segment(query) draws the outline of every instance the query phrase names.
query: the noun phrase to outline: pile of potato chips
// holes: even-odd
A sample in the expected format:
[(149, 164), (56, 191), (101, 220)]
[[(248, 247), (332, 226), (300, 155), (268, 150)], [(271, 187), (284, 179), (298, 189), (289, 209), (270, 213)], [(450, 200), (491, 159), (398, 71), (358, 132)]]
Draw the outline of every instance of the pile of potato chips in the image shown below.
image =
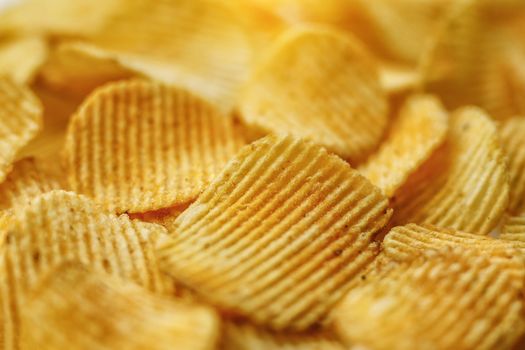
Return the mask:
[(525, 349), (525, 0), (25, 0), (0, 12), (0, 349), (220, 349), (224, 350), (305, 349), (329, 350), (446, 349)]

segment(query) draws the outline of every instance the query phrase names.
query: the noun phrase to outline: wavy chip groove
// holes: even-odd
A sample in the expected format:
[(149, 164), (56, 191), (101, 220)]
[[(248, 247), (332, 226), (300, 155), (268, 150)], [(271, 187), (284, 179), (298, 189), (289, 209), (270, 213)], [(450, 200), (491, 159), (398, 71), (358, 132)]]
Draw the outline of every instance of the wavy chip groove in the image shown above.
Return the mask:
[(11, 169), (18, 152), (35, 137), (42, 127), (42, 108), (41, 104), (28, 88), (13, 83), (10, 79), (0, 76), (0, 183), (4, 181), (7, 175)]
[[(522, 294), (523, 286), (523, 273), (520, 278), (500, 264), (494, 264), (479, 252), (461, 249), (458, 253), (453, 250), (414, 259), (411, 263), (399, 264), (386, 270), (375, 279), (369, 280), (352, 290), (340, 305), (336, 313), (336, 325), (340, 334), (348, 343), (378, 350), (407, 349), (510, 349), (525, 330), (525, 325), (522, 315), (524, 307)], [(521, 271), (525, 273), (524, 264)]]
[(233, 120), (222, 115), (207, 103), (185, 91), (150, 82), (136, 80), (110, 84), (94, 92), (84, 103), (72, 118), (67, 134), (64, 159), (66, 164), (69, 188), (94, 199), (106, 208), (119, 213), (128, 212), (144, 212), (166, 208), (194, 200), (243, 144), (241, 135), (234, 126)]
[(386, 224), (391, 214), (387, 200), (379, 190), (338, 157), (311, 143), (284, 136), (269, 136), (244, 148), (191, 206), (177, 218), (169, 241), (162, 245), (159, 252), (163, 268), (179, 281), (220, 307), (243, 315), (272, 328), (302, 330), (322, 321), (331, 308), (348, 289), (351, 281), (377, 254), (377, 246), (372, 241), (373, 235)]
[(420, 165), (431, 156), (434, 151), (445, 141), (448, 124), (448, 115), (437, 98), (429, 95), (417, 95), (410, 98), (405, 104), (386, 141), (380, 146), (379, 150), (368, 159), (359, 169), (371, 182), (383, 190), (388, 197), (392, 197), (397, 189), (406, 181), (410, 174), (417, 170)]
[(35, 287), (21, 311), (21, 318), (23, 326), (23, 348), (48, 350), (57, 349), (152, 349), (156, 350), (181, 349), (210, 350), (215, 349), (219, 331), (219, 320), (213, 311), (205, 307), (185, 303), (164, 297), (154, 295), (139, 287), (103, 274), (92, 272), (80, 266), (72, 264), (64, 264), (47, 276)]
[(451, 117), (450, 129), (445, 143), (396, 193), (392, 201), (395, 210), (394, 221), (397, 226), (408, 223), (427, 224), (479, 234), (487, 234), (496, 226), (503, 215), (509, 201), (509, 188), (505, 158), (500, 146), (495, 123), (479, 109), (474, 107), (466, 107), (454, 113)]
[(30, 205), (17, 212), (9, 225), (0, 258), (0, 303), (3, 328), (0, 333), (7, 348), (17, 348), (20, 334), (19, 315), (19, 306), (24, 303), (25, 294), (43, 274), (65, 261), (78, 261), (92, 268), (102, 270), (129, 280), (154, 292), (166, 292), (170, 290), (162, 278), (153, 250), (155, 244), (165, 238), (166, 231), (160, 226), (131, 220), (125, 215), (119, 217), (105, 212), (95, 205), (86, 197), (63, 191), (52, 191), (33, 200)]

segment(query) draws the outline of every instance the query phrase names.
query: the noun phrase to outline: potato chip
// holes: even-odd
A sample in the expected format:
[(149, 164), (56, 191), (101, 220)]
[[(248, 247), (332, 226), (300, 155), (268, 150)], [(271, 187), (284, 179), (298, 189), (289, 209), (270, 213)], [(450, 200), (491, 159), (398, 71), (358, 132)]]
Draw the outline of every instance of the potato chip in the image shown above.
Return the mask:
[(0, 77), (0, 183), (4, 181), (7, 175), (10, 170), (19, 150), (29, 142), (38, 133), (42, 126), (42, 106), (36, 97), (31, 93), (29, 89), (14, 83), (9, 79), (4, 77)]
[(2, 343), (8, 348), (18, 346), (20, 333), (19, 308), (24, 302), (26, 293), (42, 275), (64, 261), (74, 260), (86, 264), (91, 268), (103, 270), (134, 282), (152, 291), (165, 293), (170, 291), (161, 275), (153, 250), (155, 244), (165, 238), (166, 232), (161, 226), (130, 220), (126, 215), (118, 217), (102, 210), (96, 206), (86, 197), (63, 191), (52, 191), (33, 200), (29, 206), (15, 212), (15, 216), (10, 224), (0, 257), (0, 294), (2, 326), (0, 333), (4, 338)]
[(380, 143), (388, 122), (386, 97), (380, 86), (376, 67), (370, 62), (371, 58), (358, 41), (342, 32), (316, 27), (302, 27), (289, 30), (279, 37), (260, 64), (246, 86), (239, 103), (240, 117), (243, 122), (256, 133), (261, 134), (276, 132), (285, 132), (298, 137), (309, 139), (353, 162), (358, 161)]
[(125, 283), (111, 276), (93, 272), (72, 263), (60, 266), (57, 271), (48, 275), (32, 292), (28, 300), (21, 308), (21, 322), (23, 326), (22, 342), (25, 349), (156, 349), (215, 349), (219, 334), (219, 319), (212, 310), (201, 306), (186, 304), (151, 294), (136, 285)]
[(304, 333), (274, 332), (245, 323), (224, 322), (223, 327), (223, 332), (222, 343), (220, 348), (224, 350), (265, 350), (269, 349), (276, 350), (341, 350), (345, 349), (334, 334), (329, 331), (316, 331)]
[(230, 111), (236, 99), (240, 85), (246, 79), (252, 60), (252, 47), (248, 36), (245, 32), (242, 19), (238, 17), (233, 4), (227, 1), (205, 0), (159, 0), (152, 2), (148, 0), (127, 1), (120, 9), (118, 16), (114, 16), (89, 41), (108, 57), (114, 59), (124, 67), (141, 73), (155, 80), (182, 87), (200, 96), (213, 103), (224, 112)]
[(240, 134), (233, 124), (233, 120), (222, 115), (211, 106), (199, 98), (183, 90), (145, 81), (136, 80), (113, 83), (95, 91), (84, 103), (72, 118), (68, 131), (64, 157), (70, 189), (93, 198), (107, 208), (117, 212), (142, 212), (156, 210), (186, 203), (195, 199), (240, 147), (243, 142)]
[(23, 148), (19, 151), (18, 159), (29, 157), (35, 157), (41, 159), (46, 159), (48, 165), (52, 165), (56, 168), (61, 168), (60, 154), (64, 147), (64, 142), (68, 123), (71, 116), (81, 103), (80, 99), (59, 92), (50, 90), (48, 86), (37, 83), (31, 87), (40, 100), (43, 106), (43, 117), (44, 123), (42, 131)]
[(440, 19), (447, 8), (446, 1), (426, 0), (399, 0), (395, 1), (383, 0), (353, 0), (354, 14), (352, 20), (346, 23), (346, 27), (354, 32), (368, 44), (376, 54), (390, 60), (411, 63), (418, 62), (429, 36), (435, 31)]
[(395, 227), (385, 236), (382, 247), (382, 251), (386, 259), (400, 262), (413, 260), (422, 255), (426, 254), (431, 251), (437, 251), (451, 249), (465, 249), (476, 250), (490, 259), (492, 264), (500, 264), (512, 271), (518, 276), (524, 274), (522, 267), (525, 260), (519, 255), (514, 244), (499, 239), (448, 229), (444, 229), (428, 225), (421, 225), (410, 224), (403, 226)]
[(73, 1), (67, 0), (26, 0), (17, 2), (16, 6), (10, 7), (0, 15), (0, 33), (21, 33), (68, 36), (87, 35), (97, 31), (102, 27), (108, 17), (113, 16), (119, 8), (128, 3), (128, 1), (120, 0), (77, 0)]
[(503, 240), (510, 241), (517, 247), (521, 250), (525, 252), (525, 216), (512, 216), (506, 218), (499, 237)]
[(34, 198), (47, 192), (61, 188), (60, 179), (54, 174), (49, 173), (41, 163), (32, 158), (26, 158), (15, 163), (12, 170), (8, 175), (4, 182), (0, 184), (0, 212), (10, 209), (19, 209), (28, 204)]
[(386, 196), (391, 197), (396, 191), (419, 166), (432, 155), (432, 153), (445, 141), (448, 125), (448, 115), (437, 98), (433, 96), (423, 95), (416, 95), (407, 100), (399, 115), (398, 119), (391, 129), (386, 141), (380, 146), (379, 150), (368, 159), (359, 169), (372, 183), (382, 189)]
[(501, 125), (500, 132), (500, 136), (503, 148), (508, 158), (508, 167), (510, 178), (510, 197), (508, 211), (515, 214), (525, 213), (525, 117), (516, 117), (506, 121)]
[[(511, 349), (513, 345), (525, 331), (523, 296), (523, 273), (520, 279), (502, 265), (491, 264), (491, 260), (478, 252), (461, 249), (459, 252), (451, 251), (419, 258), (409, 263), (400, 264), (385, 270), (380, 277), (368, 281), (350, 292), (338, 308), (336, 315), (336, 325), (340, 334), (347, 342), (376, 350), (389, 349)], [(525, 264), (521, 271), (525, 272)]]
[[(468, 104), (475, 104), (487, 110), (494, 119), (504, 119), (525, 112), (525, 99), (519, 97), (525, 93), (525, 73), (521, 67), (525, 53), (525, 49), (519, 50), (521, 38), (515, 38), (498, 25), (516, 11), (495, 11), (491, 6), (492, 1), (470, 0), (452, 2), (450, 11), (444, 18), (421, 61), (421, 72), (423, 87), (427, 91), (439, 94), (449, 109)], [(490, 18), (492, 12), (499, 12), (498, 19)], [(512, 59), (513, 55), (518, 55), (517, 61)], [(504, 5), (499, 9), (505, 9)]]
[(232, 313), (250, 318), (256, 323), (276, 329), (303, 330), (324, 321), (326, 314), (347, 290), (352, 280), (377, 255), (377, 246), (372, 241), (373, 235), (385, 225), (391, 215), (387, 200), (379, 190), (337, 156), (328, 154), (324, 148), (289, 136), (269, 136), (244, 148), (188, 209), (177, 218), (169, 241), (160, 245), (159, 254), (163, 268), (179, 282), (193, 289), (205, 299)]
[(131, 78), (139, 75), (123, 67), (119, 63), (112, 59), (107, 59), (103, 57), (98, 57), (96, 49), (86, 44), (78, 42), (66, 42), (57, 47), (41, 70), (40, 77), (43, 84), (54, 91), (58, 91), (68, 96), (81, 97), (85, 97), (96, 88), (109, 82), (114, 81)]
[(34, 78), (38, 70), (47, 58), (48, 50), (47, 44), (43, 38), (38, 36), (25, 36), (14, 38), (0, 43), (0, 75), (6, 75), (13, 81), (20, 84), (30, 83)]
[(508, 176), (503, 151), (500, 149), (496, 126), (485, 113), (474, 107), (466, 107), (451, 115), (449, 131), (445, 145), (434, 154), (396, 193), (392, 200), (395, 212), (394, 221), (396, 225), (411, 223), (426, 223), (445, 228), (450, 228), (478, 234), (487, 234), (497, 225), (507, 207), (509, 194)]

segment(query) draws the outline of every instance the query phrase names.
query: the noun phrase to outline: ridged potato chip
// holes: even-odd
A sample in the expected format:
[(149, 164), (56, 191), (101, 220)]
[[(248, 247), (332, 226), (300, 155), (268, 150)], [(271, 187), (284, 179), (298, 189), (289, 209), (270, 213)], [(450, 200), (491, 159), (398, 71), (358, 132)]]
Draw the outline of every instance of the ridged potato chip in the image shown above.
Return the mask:
[(407, 100), (401, 110), (398, 117), (390, 131), (386, 141), (382, 143), (378, 151), (369, 158), (363, 165), (358, 168), (370, 181), (381, 189), (389, 197), (393, 196), (397, 189), (406, 181), (410, 174), (417, 170), (421, 164), (429, 158), (432, 154), (445, 140), (448, 127), (448, 115), (437, 98), (433, 96), (423, 95), (416, 95)]
[[(336, 312), (336, 325), (341, 336), (349, 343), (376, 350), (405, 349), (511, 349), (514, 344), (525, 331), (523, 291), (523, 273), (520, 278), (500, 264), (492, 264), (490, 259), (476, 251), (462, 249), (458, 252), (453, 250), (420, 258), (408, 263), (399, 264), (387, 269), (375, 278), (355, 288), (346, 296)], [(525, 264), (521, 271), (525, 272)]]
[(27, 158), (19, 161), (14, 164), (13, 169), (8, 175), (4, 182), (0, 184), (0, 212), (11, 209), (16, 210), (21, 209), (26, 205), (34, 198), (42, 194), (55, 190), (61, 189), (60, 178), (50, 172), (38, 161), (32, 158)]
[(525, 252), (525, 216), (512, 216), (506, 218), (499, 237), (503, 240), (512, 242), (514, 245), (524, 252)]
[(268, 136), (244, 148), (188, 209), (177, 218), (169, 240), (160, 245), (158, 253), (164, 270), (181, 283), (195, 290), (199, 295), (226, 311), (252, 319), (256, 323), (275, 329), (302, 330), (323, 322), (327, 314), (348, 289), (354, 277), (372, 261), (377, 253), (377, 246), (372, 240), (374, 234), (386, 224), (391, 215), (387, 200), (378, 189), (341, 159), (313, 143), (288, 136)]
[(9, 79), (0, 76), (0, 183), (4, 181), (7, 175), (11, 169), (17, 155), (21, 148), (31, 141), (42, 127), (42, 107), (37, 98), (33, 95), (29, 89), (20, 85), (16, 84)]
[(500, 138), (502, 143), (503, 149), (507, 156), (508, 160), (508, 169), (510, 177), (510, 196), (509, 205), (507, 210), (512, 213), (517, 214), (525, 213), (525, 117), (516, 117), (506, 121), (501, 125), (500, 132)]
[(383, 240), (382, 249), (383, 256), (386, 260), (400, 262), (413, 260), (432, 251), (438, 251), (452, 249), (464, 249), (475, 250), (487, 257), (494, 264), (499, 264), (507, 268), (518, 276), (524, 274), (522, 266), (525, 261), (516, 250), (516, 246), (509, 242), (499, 239), (448, 229), (444, 229), (428, 225), (421, 225), (410, 224), (408, 225), (396, 227), (390, 230)]
[(86, 197), (63, 191), (52, 191), (34, 199), (29, 206), (17, 211), (9, 226), (0, 256), (0, 315), (2, 328), (0, 335), (6, 348), (18, 347), (20, 333), (19, 308), (24, 302), (26, 293), (42, 275), (64, 261), (74, 260), (85, 264), (94, 269), (103, 270), (134, 282), (152, 291), (166, 293), (170, 291), (158, 268), (157, 260), (154, 254), (154, 246), (165, 238), (166, 232), (161, 226), (130, 220), (126, 215), (118, 217), (102, 210)]
[(252, 47), (242, 21), (232, 3), (227, 1), (203, 0), (157, 0), (153, 2), (146, 0), (127, 1), (120, 9), (118, 16), (114, 16), (93, 36), (89, 38), (89, 42), (99, 48), (100, 53), (105, 52), (107, 57), (115, 60), (124, 67), (141, 73), (153, 79), (169, 84), (180, 86), (200, 96), (213, 103), (224, 112), (231, 111), (241, 84), (246, 78), (252, 62)]
[(93, 272), (74, 264), (65, 264), (43, 279), (32, 291), (26, 303), (21, 306), (21, 321), (23, 325), (22, 348), (47, 350), (66, 349), (167, 349), (181, 349), (210, 350), (215, 349), (219, 333), (219, 319), (212, 310), (202, 306), (187, 304), (152, 294), (141, 288), (107, 275)]
[(245, 323), (223, 322), (223, 334), (220, 349), (225, 350), (266, 350), (270, 349), (275, 350), (341, 350), (345, 349), (335, 335), (328, 331), (317, 331), (304, 333), (274, 332)]
[(309, 26), (291, 29), (280, 36), (260, 63), (241, 94), (239, 105), (239, 117), (254, 134), (264, 134), (285, 132), (297, 137), (306, 138), (353, 162), (359, 161), (379, 143), (387, 126), (388, 121), (386, 95), (380, 86), (377, 69), (369, 55), (359, 42), (343, 32), (317, 27)]
[(124, 212), (137, 213), (161, 209), (193, 201), (243, 144), (242, 136), (235, 126), (232, 119), (222, 115), (213, 107), (201, 99), (183, 90), (145, 81), (134, 80), (109, 84), (95, 91), (83, 104), (72, 118), (67, 134), (64, 157), (70, 189), (93, 198), (107, 208), (120, 213)]
[(484, 112), (474, 107), (466, 107), (451, 114), (449, 131), (445, 143), (396, 193), (392, 200), (394, 208), (394, 224), (399, 225), (408, 223), (429, 224), (479, 234), (487, 234), (498, 224), (508, 204), (509, 192), (508, 176), (503, 152), (500, 147), (496, 126)]
[(23, 36), (5, 40), (7, 41), (0, 41), (0, 75), (6, 75), (13, 81), (20, 84), (30, 83), (34, 78), (38, 70), (47, 58), (48, 52), (48, 47), (43, 37), (37, 36)]

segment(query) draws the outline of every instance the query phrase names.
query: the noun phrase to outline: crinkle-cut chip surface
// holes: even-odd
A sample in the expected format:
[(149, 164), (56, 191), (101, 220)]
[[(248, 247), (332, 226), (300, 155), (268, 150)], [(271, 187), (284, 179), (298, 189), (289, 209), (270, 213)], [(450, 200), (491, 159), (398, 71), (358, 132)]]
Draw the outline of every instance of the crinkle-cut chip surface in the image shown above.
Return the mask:
[(132, 0), (125, 3), (118, 15), (113, 17), (97, 34), (90, 38), (90, 42), (100, 49), (100, 53), (106, 52), (106, 56), (115, 60), (125, 67), (142, 73), (155, 80), (183, 87), (215, 104), (224, 112), (230, 111), (234, 104), (240, 87), (247, 77), (252, 61), (252, 43), (234, 6), (234, 2), (210, 0), (157, 0), (153, 2), (146, 0)]
[(239, 101), (240, 118), (250, 128), (259, 134), (285, 132), (298, 137), (309, 139), (348, 160), (358, 162), (378, 145), (385, 131), (388, 122), (386, 96), (380, 85), (377, 70), (368, 54), (358, 41), (345, 33), (315, 26), (290, 29), (279, 37), (259, 65), (246, 85)]
[(475, 250), (486, 256), (494, 264), (500, 264), (507, 267), (517, 275), (525, 277), (525, 272), (522, 268), (524, 260), (516, 250), (516, 245), (503, 240), (481, 235), (463, 232), (451, 229), (444, 229), (429, 225), (425, 225), (407, 224), (409, 225), (395, 227), (384, 237), (382, 248), (382, 252), (386, 259), (400, 262), (413, 260), (429, 252), (434, 251), (448, 250), (453, 248)]
[(31, 83), (38, 70), (47, 58), (48, 50), (47, 44), (42, 36), (21, 36), (0, 43), (0, 75), (5, 75), (11, 78), (15, 82), (21, 84)]
[(70, 36), (87, 35), (98, 31), (104, 24), (110, 16), (114, 16), (118, 10), (125, 6), (129, 2), (125, 0), (77, 0), (73, 1), (67, 0), (27, 0), (23, 1), (16, 1), (16, 6), (11, 7), (0, 14), (0, 33), (17, 34), (21, 33), (28, 34), (37, 34), (63, 36), (67, 37)]
[(341, 350), (345, 349), (344, 347), (333, 333), (329, 331), (315, 331), (299, 333), (283, 332), (274, 332), (247, 323), (223, 322), (223, 335), (220, 350), (266, 350), (270, 349), (275, 350)]
[(510, 241), (516, 245), (521, 251), (525, 252), (525, 216), (508, 216), (505, 220), (499, 237), (503, 240)]
[(393, 196), (395, 192), (420, 165), (429, 158), (432, 154), (445, 140), (448, 127), (448, 115), (437, 98), (429, 95), (417, 95), (408, 99), (391, 129), (386, 141), (380, 146), (379, 150), (368, 159), (359, 169), (370, 181), (381, 189), (389, 197)]
[(336, 311), (336, 326), (342, 338), (351, 343), (378, 350), (395, 349), (510, 349), (525, 331), (523, 315), (524, 308), (522, 295), (523, 281), (502, 265), (492, 264), (490, 260), (478, 251), (461, 250), (460, 252), (451, 251), (419, 258), (409, 263), (402, 263), (387, 269), (375, 278), (351, 290)]
[(86, 197), (63, 191), (52, 191), (36, 198), (22, 210), (17, 210), (8, 228), (0, 259), (0, 300), (3, 343), (9, 348), (18, 346), (20, 331), (18, 307), (24, 303), (25, 294), (42, 274), (64, 261), (74, 260), (85, 264), (94, 269), (100, 269), (129, 280), (154, 292), (165, 293), (170, 291), (158, 267), (153, 247), (166, 237), (166, 230), (158, 225), (131, 220), (125, 215), (119, 217), (103, 210)]
[(21, 309), (21, 321), (23, 325), (22, 344), (25, 349), (109, 349), (184, 349), (207, 350), (215, 349), (219, 333), (219, 319), (213, 310), (202, 306), (187, 304), (165, 297), (154, 295), (137, 286), (104, 274), (92, 272), (80, 266), (72, 264), (64, 264), (44, 278), (34, 289)]
[(507, 156), (508, 162), (508, 168), (510, 179), (510, 198), (508, 211), (514, 214), (518, 214), (525, 213), (525, 117), (516, 117), (503, 122), (500, 129), (500, 138), (502, 143), (503, 149)]
[(0, 183), (4, 181), (11, 168), (14, 161), (19, 150), (35, 137), (42, 126), (42, 107), (37, 98), (33, 95), (29, 89), (13, 82), (8, 78), (0, 76)]
[(134, 213), (161, 209), (193, 201), (243, 144), (241, 132), (235, 127), (233, 119), (222, 115), (211, 106), (199, 98), (183, 90), (145, 81), (135, 80), (109, 84), (95, 91), (73, 116), (67, 133), (64, 159), (66, 164), (69, 189), (91, 197), (108, 209), (121, 213), (126, 212)]
[(378, 189), (341, 159), (315, 144), (288, 136), (275, 136), (271, 135), (245, 147), (187, 210), (177, 218), (170, 240), (160, 245), (159, 252), (162, 268), (176, 279), (222, 309), (250, 318), (257, 323), (275, 329), (302, 330), (325, 321), (326, 316), (333, 306), (347, 291), (352, 279), (377, 255), (377, 246), (372, 240), (374, 234), (386, 224), (391, 215), (387, 200)]
[(496, 126), (484, 112), (474, 107), (466, 107), (455, 112), (451, 115), (448, 135), (444, 145), (415, 173), (406, 182), (396, 193), (392, 200), (394, 208), (394, 224), (401, 225), (408, 223), (429, 224), (479, 234), (487, 234), (495, 227), (501, 218), (508, 204), (509, 192), (508, 176), (503, 152), (500, 146)]
[(176, 219), (187, 209), (190, 203), (185, 204), (159, 210), (141, 213), (130, 214), (130, 218), (139, 220), (151, 223), (158, 224), (165, 227), (168, 233), (174, 233)]
[(54, 174), (49, 172), (44, 165), (40, 161), (33, 158), (25, 158), (15, 163), (12, 170), (8, 175), (4, 182), (0, 184), (0, 212), (11, 209), (20, 209), (25, 205), (29, 204), (32, 199), (40, 195), (53, 190), (61, 189), (60, 179)]

